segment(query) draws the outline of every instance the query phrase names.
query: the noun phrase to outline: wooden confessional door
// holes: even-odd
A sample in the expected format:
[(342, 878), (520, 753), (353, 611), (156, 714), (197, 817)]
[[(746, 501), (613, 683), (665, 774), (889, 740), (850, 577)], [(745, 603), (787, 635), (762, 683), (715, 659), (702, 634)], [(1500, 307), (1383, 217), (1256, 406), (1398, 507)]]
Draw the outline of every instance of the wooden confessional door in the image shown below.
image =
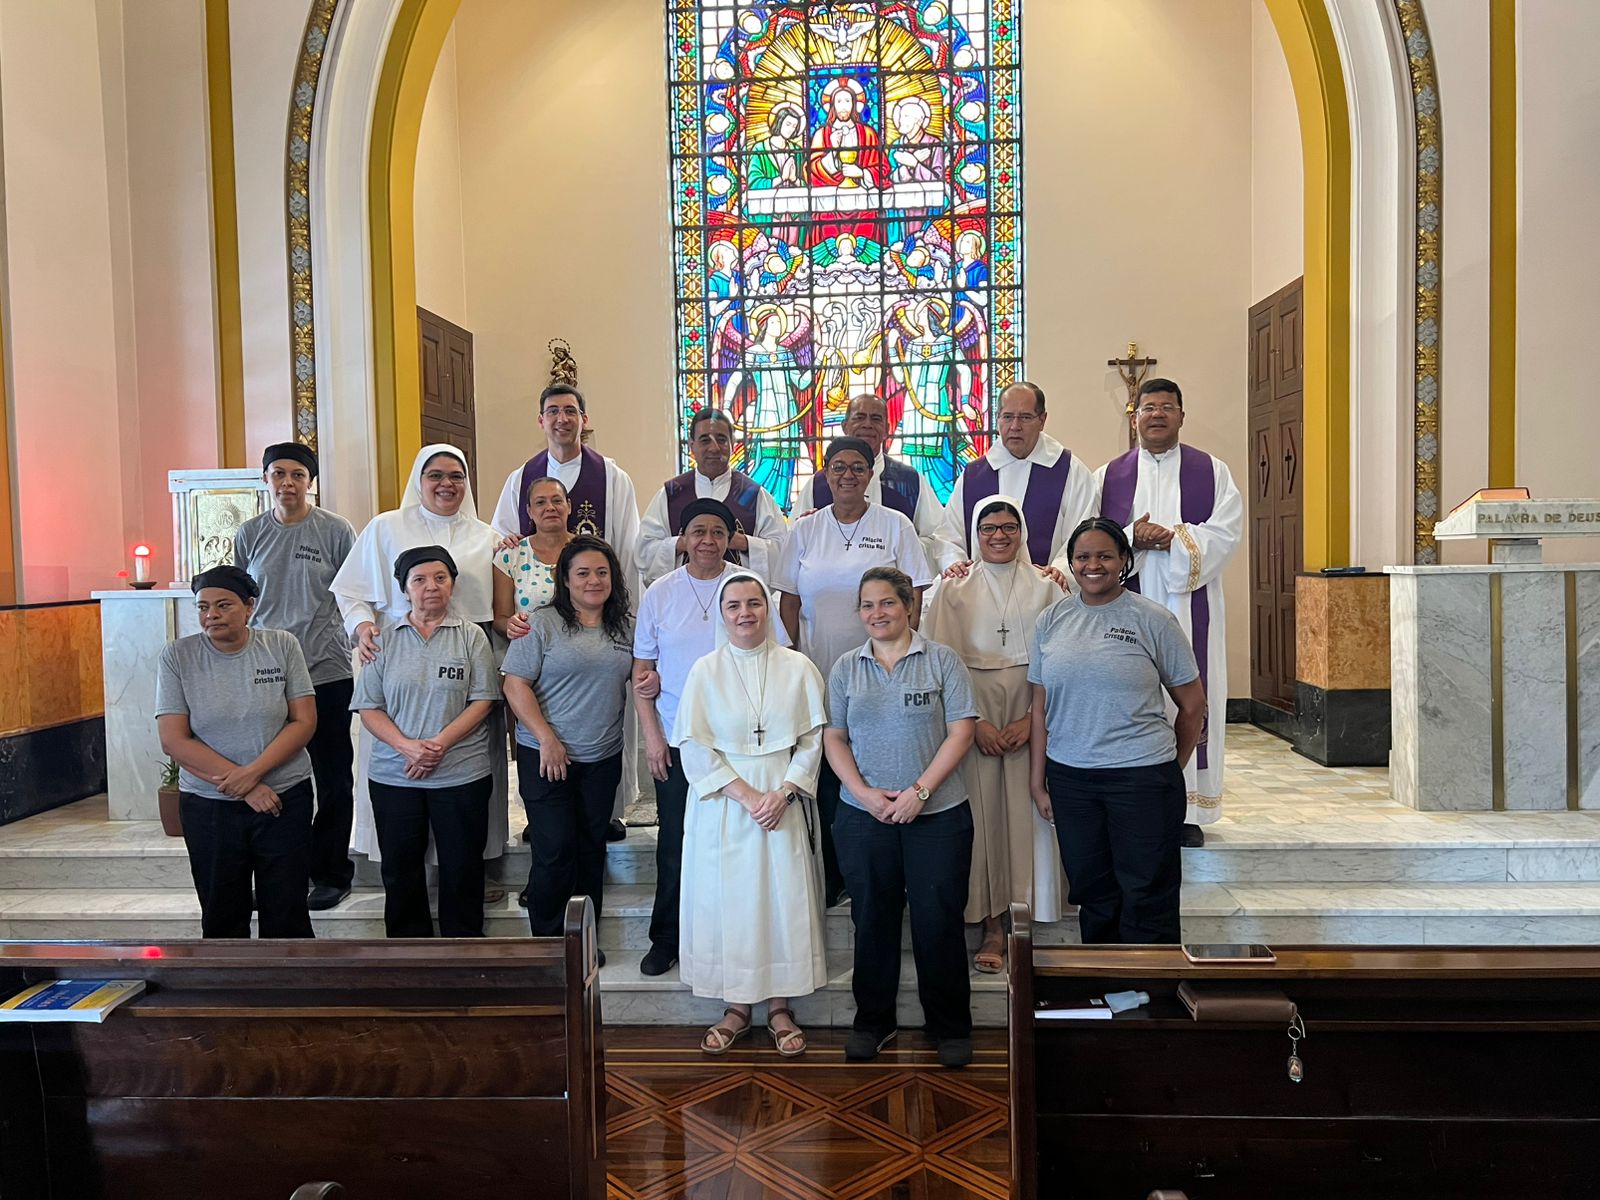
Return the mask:
[(1296, 702), (1295, 626), (1295, 580), (1303, 565), (1301, 514), (1303, 449), (1302, 400), (1302, 280), (1297, 280), (1250, 308), (1248, 327), (1248, 414), (1250, 445), (1249, 531), (1250, 535), (1252, 699), (1292, 713)]
[(475, 495), (481, 495), (478, 490), (473, 362), (473, 334), (419, 307), (418, 313), (421, 387), (421, 431), (423, 445), (441, 442), (456, 445), (465, 453)]

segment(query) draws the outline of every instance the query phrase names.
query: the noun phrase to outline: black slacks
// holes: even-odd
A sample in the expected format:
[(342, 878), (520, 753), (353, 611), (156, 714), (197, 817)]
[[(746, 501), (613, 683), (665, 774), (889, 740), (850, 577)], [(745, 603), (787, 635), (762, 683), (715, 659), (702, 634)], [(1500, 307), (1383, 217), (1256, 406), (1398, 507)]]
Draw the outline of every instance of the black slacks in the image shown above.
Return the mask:
[(834, 830), (836, 815), (841, 808), (848, 807), (840, 799), (841, 783), (824, 756), (821, 763), (818, 780), (816, 802), (821, 829), (825, 884), (825, 901), (830, 908), (847, 885), (840, 866)]
[(349, 854), (353, 820), (353, 776), (354, 746), (351, 736), (351, 703), (354, 680), (346, 678), (315, 685), (317, 728), (307, 747), (312, 765), (316, 797), (312, 834), (310, 883), (348, 889), (354, 877), (354, 864)]
[(431, 830), (437, 858), (439, 934), (445, 937), (483, 937), (484, 850), (488, 829), (488, 807), (493, 785), (491, 776), (464, 784), (434, 788), (390, 785), (369, 780), (384, 885), (386, 936), (393, 938), (426, 938), (434, 936), (426, 879), (426, 854)]
[(675, 954), (679, 945), (681, 878), (684, 829), (689, 785), (683, 770), (679, 750), (671, 749), (668, 779), (655, 781), (655, 792), (658, 814), (658, 837), (656, 853), (657, 878), (649, 934), (652, 945), (670, 948)]
[(1078, 906), (1081, 941), (1085, 944), (1176, 944), (1180, 939), (1181, 831), (1188, 799), (1183, 773), (1176, 761), (1141, 767), (1117, 769), (1084, 769), (1046, 760), (1046, 778), (1062, 860), (1069, 884), (1069, 902)]
[(193, 878), (202, 911), (203, 938), (250, 938), (252, 881), (259, 911), (259, 935), (264, 938), (313, 938), (307, 903), (312, 817), (312, 785), (308, 779), (279, 793), (282, 808), (279, 815), (258, 812), (241, 800), (219, 800), (186, 792), (180, 793), (180, 814)]
[(565, 780), (549, 781), (541, 776), (538, 750), (519, 744), (517, 751), (519, 786), (529, 821), (531, 860), (527, 891), (530, 932), (537, 937), (562, 935), (566, 903), (575, 895), (589, 896), (598, 922), (602, 909), (606, 835), (622, 770), (621, 752), (594, 762), (569, 761)]
[(855, 935), (853, 990), (857, 1010), (853, 1028), (881, 1036), (896, 1028), (896, 1002), (900, 979), (902, 919), (909, 902), (913, 954), (926, 1031), (936, 1040), (971, 1036), (970, 984), (963, 917), (971, 862), (973, 823), (969, 804), (922, 816), (907, 825), (884, 824), (865, 811), (841, 801), (833, 825), (840, 864), (848, 890)]

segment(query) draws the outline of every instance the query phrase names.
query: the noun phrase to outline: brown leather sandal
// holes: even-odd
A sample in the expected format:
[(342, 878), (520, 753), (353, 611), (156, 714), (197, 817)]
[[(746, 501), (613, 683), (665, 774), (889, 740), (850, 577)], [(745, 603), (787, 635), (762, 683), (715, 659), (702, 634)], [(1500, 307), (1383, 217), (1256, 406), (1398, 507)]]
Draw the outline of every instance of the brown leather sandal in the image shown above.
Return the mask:
[[(787, 1058), (795, 1057), (805, 1052), (807, 1045), (804, 1032), (799, 1026), (791, 1009), (786, 1007), (769, 1010), (767, 1021), (767, 1029), (772, 1037), (776, 1051), (781, 1056)], [(775, 1017), (786, 1016), (794, 1027), (786, 1032), (774, 1029), (772, 1023)]]
[[(722, 1020), (708, 1028), (701, 1044), (702, 1052), (712, 1056), (720, 1056), (729, 1052), (737, 1042), (749, 1034), (753, 1026), (753, 1012), (740, 1013), (736, 1008), (728, 1007), (724, 1011)], [(725, 1024), (725, 1018), (730, 1014), (743, 1017), (743, 1025), (735, 1029)]]

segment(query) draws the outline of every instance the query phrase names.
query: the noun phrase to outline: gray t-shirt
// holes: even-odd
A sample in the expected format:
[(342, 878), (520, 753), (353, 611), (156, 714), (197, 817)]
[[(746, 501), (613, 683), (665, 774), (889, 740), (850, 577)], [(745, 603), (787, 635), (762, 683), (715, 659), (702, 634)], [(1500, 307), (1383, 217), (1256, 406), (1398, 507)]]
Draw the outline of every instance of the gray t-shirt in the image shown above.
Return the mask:
[[(155, 716), (186, 714), (194, 736), (235, 765), (251, 764), (286, 726), (290, 701), (315, 694), (298, 641), (284, 630), (252, 630), (244, 648), (229, 655), (214, 648), (203, 632), (176, 640), (163, 647), (158, 664)], [(310, 756), (301, 748), (289, 761), (266, 774), (261, 782), (280, 793), (311, 776)], [(180, 768), (179, 785), (183, 791), (214, 799), (231, 799), (210, 782)]]
[[(847, 731), (857, 766), (868, 786), (898, 791), (916, 783), (947, 737), (947, 723), (977, 716), (967, 669), (953, 649), (913, 632), (910, 651), (887, 673), (873, 655), (871, 641), (839, 656), (829, 675), (829, 727)], [(933, 792), (923, 811), (928, 815), (959, 806), (968, 800), (962, 773), (958, 768)], [(865, 807), (842, 786), (840, 799), (858, 808)]]
[(338, 515), (313, 506), (305, 520), (293, 525), (282, 525), (270, 511), (243, 523), (234, 538), (235, 564), (249, 572), (262, 590), (251, 621), (254, 627), (288, 630), (299, 639), (313, 683), (319, 684), (352, 677), (351, 647), (329, 586), (354, 545), (355, 533), (349, 521)]
[[(574, 762), (598, 762), (622, 749), (623, 719), (632, 664), (634, 631), (631, 617), (623, 640), (614, 641), (601, 627), (569, 630), (559, 613), (549, 606), (531, 614), (529, 634), (512, 642), (503, 664), (503, 673), (529, 680), (544, 716)], [(519, 744), (538, 749), (537, 739), (519, 721), (516, 736)]]
[(1047, 757), (1068, 766), (1091, 769), (1133, 768), (1170, 762), (1176, 755), (1176, 735), (1166, 713), (1164, 687), (1180, 686), (1198, 678), (1196, 659), (1177, 619), (1163, 606), (1130, 590), (1105, 605), (1085, 605), (1076, 594), (1057, 601), (1037, 618), (1030, 654), (1028, 681), (1046, 688)]
[[(488, 637), (477, 625), (449, 616), (426, 640), (408, 620), (393, 628), (383, 641), (379, 656), (356, 677), (351, 710), (382, 709), (407, 738), (424, 738), (438, 735), (473, 701), (500, 699), (500, 682)], [(492, 769), (489, 723), (487, 718), (447, 751), (438, 766), (422, 779), (407, 779), (403, 755), (375, 738), (368, 775), (371, 780), (395, 786), (434, 789), (463, 785), (487, 777)]]

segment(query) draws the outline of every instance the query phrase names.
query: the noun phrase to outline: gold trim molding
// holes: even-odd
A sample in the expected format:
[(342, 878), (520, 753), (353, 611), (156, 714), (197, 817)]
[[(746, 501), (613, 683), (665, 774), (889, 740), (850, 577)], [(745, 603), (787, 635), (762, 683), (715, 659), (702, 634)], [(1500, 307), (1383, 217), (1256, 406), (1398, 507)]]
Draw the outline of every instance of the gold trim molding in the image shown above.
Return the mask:
[(1441, 454), (1441, 365), (1442, 217), (1443, 148), (1439, 93), (1431, 43), (1421, 0), (1394, 0), (1407, 58), (1414, 114), (1415, 242), (1414, 417), (1413, 443), (1414, 473), (1413, 557), (1416, 564), (1435, 564), (1440, 560), (1432, 529), (1440, 514)]
[(320, 76), (332, 21), (342, 0), (314, 0), (301, 41), (289, 116), (286, 151), (286, 200), (288, 237), (291, 361), (295, 440), (315, 451), (317, 444), (317, 409), (312, 254), (310, 223), (310, 166), (312, 126)]

